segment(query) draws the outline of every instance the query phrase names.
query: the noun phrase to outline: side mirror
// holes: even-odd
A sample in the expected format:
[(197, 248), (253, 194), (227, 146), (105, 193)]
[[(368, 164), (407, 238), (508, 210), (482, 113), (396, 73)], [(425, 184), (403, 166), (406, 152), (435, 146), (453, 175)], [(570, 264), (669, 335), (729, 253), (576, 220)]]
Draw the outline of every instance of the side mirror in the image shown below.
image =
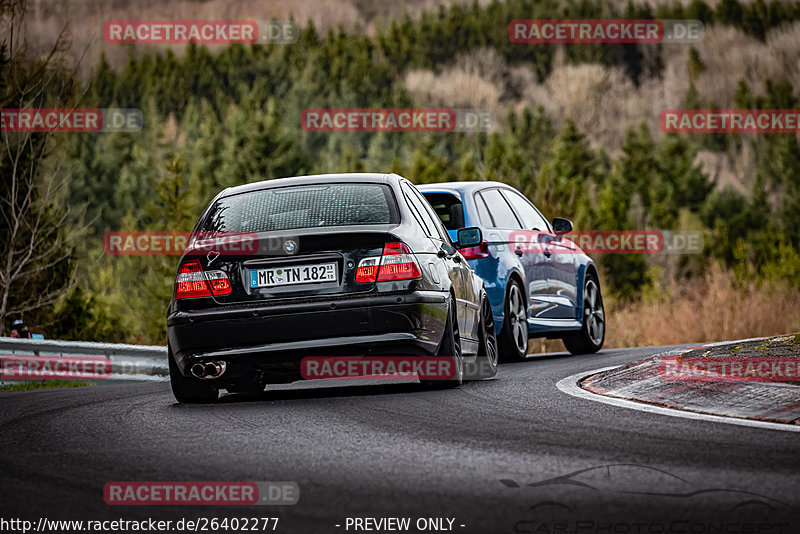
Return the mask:
[(569, 233), (573, 230), (573, 225), (571, 221), (565, 218), (555, 217), (552, 222), (553, 230), (554, 233), (559, 236), (562, 236)]
[(481, 229), (476, 227), (471, 227), (467, 228), (462, 228), (457, 231), (457, 244), (458, 248), (462, 248), (476, 246), (483, 242)]

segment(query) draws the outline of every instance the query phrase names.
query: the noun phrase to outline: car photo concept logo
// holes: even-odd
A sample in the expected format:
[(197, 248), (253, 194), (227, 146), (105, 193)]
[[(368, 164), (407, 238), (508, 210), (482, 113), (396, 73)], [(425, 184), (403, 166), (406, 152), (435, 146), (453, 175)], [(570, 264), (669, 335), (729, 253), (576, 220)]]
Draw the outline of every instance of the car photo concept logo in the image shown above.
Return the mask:
[[(788, 509), (788, 505), (781, 500), (744, 489), (704, 486), (660, 468), (632, 463), (622, 463), (595, 466), (576, 470), (563, 475), (528, 483), (509, 478), (498, 480), (508, 490), (521, 490), (529, 494), (532, 503), (508, 531), (521, 534), (554, 533), (558, 532), (571, 534), (604, 532), (636, 534), (658, 533), (663, 534), (709, 534), (713, 532), (758, 532), (778, 534), (788, 534), (787, 524), (771, 520), (770, 514)], [(666, 520), (641, 519), (631, 520), (626, 517), (629, 510), (634, 511), (646, 499), (651, 503), (660, 503), (674, 511)], [(720, 499), (727, 518), (725, 522), (691, 514), (695, 502), (712, 495)], [(624, 495), (626, 500), (613, 515), (607, 515), (601, 510), (585, 506), (593, 498), (599, 499), (610, 494)], [(747, 519), (753, 512), (769, 514), (758, 521)]]

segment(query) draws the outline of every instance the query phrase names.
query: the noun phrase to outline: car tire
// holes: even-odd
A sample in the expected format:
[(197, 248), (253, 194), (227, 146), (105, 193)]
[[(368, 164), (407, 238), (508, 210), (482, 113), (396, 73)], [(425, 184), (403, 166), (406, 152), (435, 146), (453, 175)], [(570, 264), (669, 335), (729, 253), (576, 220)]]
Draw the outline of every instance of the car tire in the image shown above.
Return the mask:
[(513, 278), (507, 287), (504, 308), (504, 322), (502, 330), (499, 336), (499, 355), (504, 362), (522, 361), (527, 357), (528, 345), (527, 312), (526, 300), (520, 283)]
[(451, 296), (449, 309), (446, 320), (446, 324), (444, 334), (437, 353), (437, 357), (448, 357), (453, 358), (455, 369), (455, 375), (453, 379), (449, 380), (420, 380), (421, 384), (432, 389), (440, 389), (455, 388), (462, 385), (464, 374), (464, 366), (463, 355), (461, 351), (460, 336), (457, 319), (455, 298)]
[(218, 400), (219, 394), (219, 390), (211, 384), (192, 377), (184, 377), (179, 371), (172, 354), (171, 349), (168, 349), (169, 370), (171, 387), (175, 399), (180, 403), (191, 404), (212, 403)]
[(604, 310), (600, 288), (597, 278), (594, 274), (588, 274), (585, 278), (583, 295), (584, 299), (582, 310), (583, 316), (581, 330), (563, 337), (563, 342), (567, 350), (572, 354), (589, 354), (597, 352), (602, 348), (605, 337), (605, 321)]
[(491, 306), (485, 295), (481, 298), (480, 316), (479, 339), (479, 345), (478, 354), (475, 362), (470, 364), (465, 364), (464, 380), (484, 380), (492, 378), (496, 376), (497, 370), (499, 350), (494, 324), (494, 319), (492, 313)]

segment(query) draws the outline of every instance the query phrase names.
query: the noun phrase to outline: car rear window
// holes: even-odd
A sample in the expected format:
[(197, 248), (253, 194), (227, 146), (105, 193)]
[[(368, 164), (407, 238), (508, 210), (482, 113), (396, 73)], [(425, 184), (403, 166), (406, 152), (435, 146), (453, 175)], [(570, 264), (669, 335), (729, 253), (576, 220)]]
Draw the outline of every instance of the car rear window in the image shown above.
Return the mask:
[(328, 184), (293, 186), (260, 190), (224, 197), (214, 203), (203, 225), (203, 231), (216, 232), (267, 232), (294, 229), (339, 226), (349, 226), (398, 223), (399, 219), (397, 208), (390, 187), (380, 184), (359, 184)]
[(427, 199), (442, 222), (447, 230), (457, 230), (465, 226), (463, 205), (461, 199), (456, 195), (448, 193), (434, 193), (422, 192), (423, 196)]

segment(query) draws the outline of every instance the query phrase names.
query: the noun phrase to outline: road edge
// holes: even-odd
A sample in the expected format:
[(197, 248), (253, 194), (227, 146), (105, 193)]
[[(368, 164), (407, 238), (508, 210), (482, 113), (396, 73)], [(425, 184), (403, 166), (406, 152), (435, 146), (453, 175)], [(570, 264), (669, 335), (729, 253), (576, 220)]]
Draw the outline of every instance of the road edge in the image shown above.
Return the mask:
[[(597, 393), (586, 390), (579, 385), (581, 381), (597, 374), (621, 368), (629, 364), (609, 366), (574, 374), (557, 381), (556, 386), (561, 392), (574, 397), (624, 408), (632, 409), (644, 412), (682, 418), (757, 428), (794, 432), (800, 432), (800, 425), (788, 423), (781, 423), (723, 415), (710, 414), (688, 409), (668, 407), (612, 395), (605, 393)], [(667, 350), (667, 352), (654, 354), (642, 360), (643, 361), (676, 352)], [(704, 345), (709, 346), (732, 342), (721, 342)], [(690, 350), (698, 347), (691, 347), (683, 350)]]

